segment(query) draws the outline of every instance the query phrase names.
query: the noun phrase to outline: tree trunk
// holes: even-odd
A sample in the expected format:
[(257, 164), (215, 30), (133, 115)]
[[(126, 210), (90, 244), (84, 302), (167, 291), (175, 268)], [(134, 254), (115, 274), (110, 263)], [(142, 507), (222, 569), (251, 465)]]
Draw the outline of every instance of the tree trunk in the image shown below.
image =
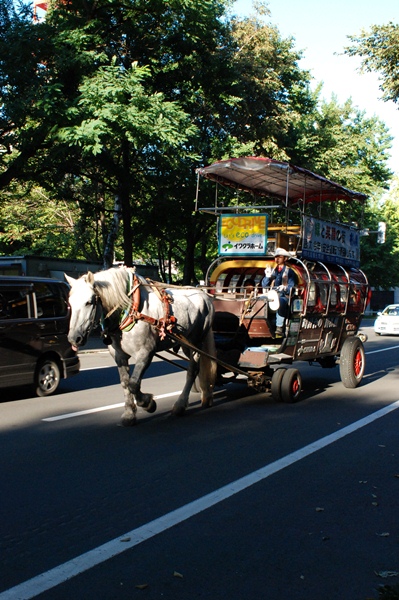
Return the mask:
[(124, 264), (129, 267), (133, 267), (133, 233), (131, 225), (131, 216), (130, 197), (128, 193), (124, 193), (121, 198), (122, 202), (123, 235), (123, 242)]
[(194, 236), (188, 232), (186, 243), (186, 250), (184, 263), (183, 276), (183, 285), (189, 285), (193, 283), (197, 283), (195, 275), (194, 262), (195, 240)]
[(131, 225), (131, 217), (132, 215), (130, 201), (130, 192), (129, 188), (130, 176), (130, 159), (129, 144), (127, 140), (123, 140), (122, 145), (122, 156), (123, 164), (120, 176), (119, 185), (119, 193), (121, 202), (123, 225), (123, 242), (124, 262), (126, 266), (131, 267), (133, 266), (133, 233)]
[(117, 238), (119, 230), (120, 223), (121, 209), (121, 205), (120, 198), (116, 194), (114, 204), (114, 210), (113, 217), (106, 243), (104, 251), (103, 260), (103, 268), (107, 269), (112, 267), (114, 260), (114, 252), (115, 242)]

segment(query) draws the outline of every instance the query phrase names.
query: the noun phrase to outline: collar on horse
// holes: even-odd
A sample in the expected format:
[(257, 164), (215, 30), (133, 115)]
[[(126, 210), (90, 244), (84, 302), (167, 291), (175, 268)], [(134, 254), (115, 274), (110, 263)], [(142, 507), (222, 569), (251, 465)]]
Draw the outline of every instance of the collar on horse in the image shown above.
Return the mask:
[(176, 323), (176, 318), (170, 314), (170, 305), (172, 302), (172, 297), (162, 288), (160, 289), (155, 282), (147, 279), (148, 284), (153, 292), (157, 295), (163, 306), (164, 314), (159, 320), (139, 312), (141, 296), (140, 291), (141, 282), (136, 275), (130, 271), (128, 295), (132, 297), (131, 305), (128, 312), (119, 325), (120, 330), (124, 331), (128, 331), (140, 320), (148, 323), (158, 329), (161, 340), (165, 339), (167, 333), (171, 331)]

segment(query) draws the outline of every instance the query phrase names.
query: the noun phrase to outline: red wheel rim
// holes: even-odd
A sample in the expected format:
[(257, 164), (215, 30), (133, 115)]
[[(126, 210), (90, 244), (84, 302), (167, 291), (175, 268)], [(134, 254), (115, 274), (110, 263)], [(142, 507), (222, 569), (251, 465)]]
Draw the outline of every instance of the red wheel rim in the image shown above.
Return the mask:
[(354, 361), (354, 372), (356, 377), (359, 377), (362, 371), (363, 365), (363, 359), (362, 354), (360, 350), (359, 349), (356, 353)]
[(294, 382), (293, 380), (292, 389), (293, 394), (295, 397), (298, 393), (299, 389), (299, 383), (298, 378), (295, 378)]

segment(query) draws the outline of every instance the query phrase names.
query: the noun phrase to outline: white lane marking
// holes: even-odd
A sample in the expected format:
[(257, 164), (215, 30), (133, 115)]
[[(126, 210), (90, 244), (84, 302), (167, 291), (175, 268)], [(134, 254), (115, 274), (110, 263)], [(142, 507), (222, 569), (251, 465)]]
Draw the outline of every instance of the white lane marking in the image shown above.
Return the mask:
[[(42, 419), (42, 421), (49, 422), (72, 418), (89, 414), (113, 409), (123, 407), (125, 403), (116, 403), (118, 404), (107, 405), (91, 409), (84, 410), (76, 412), (63, 414), (58, 416), (50, 417)], [(154, 396), (154, 399), (160, 399), (178, 395), (180, 392), (178, 391), (160, 395), (158, 396)]]
[(107, 365), (92, 367), (82, 368), (81, 367), (80, 372), (87, 371), (102, 369), (112, 368), (116, 368), (116, 364), (112, 365)]
[(399, 345), (396, 345), (396, 346), (380, 349), (366, 352), (365, 354), (372, 354), (387, 351), (392, 350), (399, 349)]
[(124, 552), (186, 520), (265, 479), (358, 430), (399, 408), (399, 400), (371, 414), (284, 457), (183, 506), (122, 535), (67, 562), (0, 593), (0, 600), (28, 600)]
[[(123, 407), (125, 403), (115, 403), (117, 404), (107, 405), (90, 409), (69, 413), (64, 414), (52, 417), (44, 418), (41, 420), (46, 422), (50, 422), (72, 418), (113, 409)], [(168, 393), (156, 396), (154, 396), (154, 400), (166, 398), (180, 395), (181, 391), (182, 390), (174, 392)], [(219, 394), (224, 393), (224, 390), (219, 390), (214, 392), (214, 396)]]

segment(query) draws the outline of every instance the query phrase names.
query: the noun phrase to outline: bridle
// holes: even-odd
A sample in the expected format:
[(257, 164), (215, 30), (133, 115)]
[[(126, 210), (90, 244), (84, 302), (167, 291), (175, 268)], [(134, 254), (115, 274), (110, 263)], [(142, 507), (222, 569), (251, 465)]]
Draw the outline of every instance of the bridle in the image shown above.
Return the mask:
[(101, 299), (97, 293), (93, 289), (93, 294), (91, 304), (95, 310), (92, 311), (88, 329), (88, 334), (95, 328), (99, 325), (102, 315), (102, 306)]

